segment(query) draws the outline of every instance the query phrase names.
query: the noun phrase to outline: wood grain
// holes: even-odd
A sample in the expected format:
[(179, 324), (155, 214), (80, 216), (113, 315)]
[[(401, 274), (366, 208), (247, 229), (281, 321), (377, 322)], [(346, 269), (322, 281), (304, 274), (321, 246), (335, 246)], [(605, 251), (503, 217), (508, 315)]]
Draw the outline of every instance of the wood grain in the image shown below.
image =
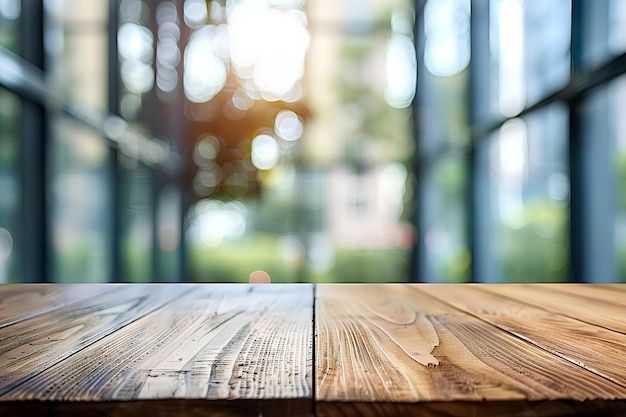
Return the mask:
[(555, 284), (543, 284), (539, 287), (545, 287), (553, 291), (570, 294), (585, 299), (598, 300), (626, 307), (626, 285), (622, 284), (596, 284), (592, 285), (588, 284), (563, 284), (559, 285)]
[(564, 315), (574, 319), (615, 331), (626, 334), (626, 293), (616, 294), (614, 290), (608, 289), (597, 291), (598, 288), (583, 284), (556, 285), (550, 284), (533, 285), (527, 284), (495, 284), (480, 286), (482, 290), (488, 291), (498, 296), (504, 296), (516, 301), (542, 308), (554, 313)]
[[(318, 401), (335, 404), (334, 414), (341, 415), (358, 402), (395, 402), (413, 404), (421, 402), (543, 400), (607, 400), (626, 397), (626, 388), (563, 359), (485, 321), (450, 306), (419, 290), (417, 285), (319, 285), (316, 290), (316, 396)], [(439, 289), (444, 299), (445, 288)], [(347, 409), (337, 413), (337, 407)]]
[[(0, 363), (12, 364), (9, 372), (3, 371), (4, 392), (0, 401), (103, 401), (173, 399), (177, 398), (222, 400), (243, 399), (290, 399), (311, 401), (313, 287), (309, 285), (264, 286), (260, 285), (211, 285), (147, 286), (129, 286), (116, 293), (119, 301), (98, 302), (98, 312), (86, 313), (91, 306), (75, 311), (71, 319), (57, 311), (7, 327), (20, 326), (19, 332), (4, 334), (14, 342), (3, 341), (0, 347)], [(46, 360), (70, 349), (72, 354), (59, 360)], [(31, 351), (23, 352), (24, 340)], [(135, 295), (123, 297), (127, 290)], [(49, 332), (44, 326), (45, 321), (49, 323)]]
[[(512, 334), (536, 346), (626, 388), (626, 335), (559, 314), (548, 311), (484, 289), (482, 284), (460, 286), (448, 285), (428, 285), (420, 287), (422, 291), (479, 318), (483, 321)], [(580, 309), (587, 308), (581, 304)]]
[(483, 416), (626, 416), (626, 285), (425, 285), (421, 284), (335, 285), (148, 284), (136, 285), (69, 285), (0, 285), (0, 416), (24, 415), (61, 416), (219, 415), (224, 417), (291, 416)]
[(115, 285), (108, 285), (91, 284), (87, 285), (39, 284), (30, 285), (14, 284), (2, 284), (0, 288), (0, 328), (53, 310), (105, 292), (114, 289)]
[(99, 296), (86, 298), (15, 323), (0, 329), (0, 361), (3, 369), (0, 375), (0, 396), (41, 372), (69, 358), (86, 347), (113, 333), (146, 314), (157, 309), (168, 301), (182, 293), (182, 288), (171, 285), (156, 285), (145, 287), (133, 286), (115, 287)]

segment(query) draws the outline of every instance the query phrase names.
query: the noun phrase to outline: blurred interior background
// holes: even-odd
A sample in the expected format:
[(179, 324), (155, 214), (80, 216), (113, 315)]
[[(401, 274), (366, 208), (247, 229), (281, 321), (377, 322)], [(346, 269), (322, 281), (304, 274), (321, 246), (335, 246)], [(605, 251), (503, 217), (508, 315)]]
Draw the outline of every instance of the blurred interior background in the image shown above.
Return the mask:
[(245, 282), (252, 270), (265, 269), (275, 282), (617, 282), (626, 280), (626, 1), (617, 0), (0, 0), (0, 282)]

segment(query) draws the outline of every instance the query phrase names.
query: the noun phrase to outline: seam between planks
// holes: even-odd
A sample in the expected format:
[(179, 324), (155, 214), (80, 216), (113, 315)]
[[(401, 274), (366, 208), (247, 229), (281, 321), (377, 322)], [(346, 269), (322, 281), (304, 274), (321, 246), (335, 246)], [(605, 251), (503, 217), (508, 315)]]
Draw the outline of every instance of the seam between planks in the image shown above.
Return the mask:
[(571, 363), (584, 370), (613, 383), (623, 388), (626, 388), (626, 384), (621, 383), (593, 370), (583, 366), (577, 361), (570, 359), (543, 347), (532, 340), (512, 331), (506, 329), (498, 325), (493, 323), (477, 314), (467, 310), (463, 309), (452, 304), (438, 296), (422, 291), (418, 288), (411, 286), (412, 289), (424, 295), (429, 296), (457, 311), (476, 318), (487, 324), (516, 338), (534, 347), (542, 350), (564, 361)]
[(312, 407), (311, 414), (312, 417), (317, 417), (317, 398), (316, 389), (317, 385), (316, 366), (316, 348), (317, 344), (316, 333), (316, 311), (317, 289), (317, 284), (313, 284), (312, 298), (313, 296), (312, 305), (313, 310), (312, 315), (312, 372), (311, 370), (312, 380), (311, 393), (312, 399), (311, 403)]

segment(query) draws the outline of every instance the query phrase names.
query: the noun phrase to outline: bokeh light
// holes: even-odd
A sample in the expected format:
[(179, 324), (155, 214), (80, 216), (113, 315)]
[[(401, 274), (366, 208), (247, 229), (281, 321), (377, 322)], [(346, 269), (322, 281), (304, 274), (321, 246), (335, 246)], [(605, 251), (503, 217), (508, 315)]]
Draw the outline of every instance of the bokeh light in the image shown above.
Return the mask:
[(268, 170), (274, 167), (280, 158), (280, 149), (276, 141), (272, 136), (266, 134), (262, 134), (255, 137), (252, 142), (252, 163), (259, 169), (264, 170)]
[(424, 11), (425, 37), (425, 50), (424, 55), (426, 67), (431, 74), (438, 76), (452, 76), (462, 71), (468, 66), (470, 58), (470, 0), (440, 0), (427, 2)]
[(234, 240), (241, 239), (246, 233), (247, 218), (248, 214), (246, 206), (239, 202), (234, 201), (228, 202), (207, 199), (199, 202), (195, 205), (192, 220), (189, 229), (189, 236), (197, 242), (210, 247), (216, 246), (220, 244), (225, 240)]
[(128, 22), (121, 25), (118, 31), (119, 52), (121, 60), (121, 77), (125, 87), (131, 92), (137, 94), (141, 94), (148, 91), (152, 88), (154, 81), (152, 65), (153, 46), (153, 36), (149, 29), (139, 24), (131, 22)]
[(304, 129), (301, 118), (294, 112), (290, 110), (282, 110), (277, 115), (275, 120), (274, 129), (279, 137), (287, 141), (294, 141), (298, 139), (302, 136)]
[[(206, 0), (185, 0), (184, 7), (184, 20), (187, 25), (191, 28), (197, 28), (204, 24), (208, 18), (207, 4)], [(213, 0), (211, 3), (215, 3)]]
[(180, 63), (181, 55), (178, 44), (180, 37), (180, 29), (178, 23), (178, 14), (174, 4), (170, 2), (161, 4), (157, 10), (157, 23), (158, 27), (157, 32), (158, 39), (156, 53), (156, 84), (160, 91), (168, 93), (174, 91), (178, 84), (178, 72), (177, 67)]
[(305, 14), (300, 10), (279, 10), (257, 1), (248, 1), (234, 6), (229, 15), (230, 56), (237, 75), (244, 79), (252, 80), (252, 84), (247, 84), (251, 96), (255, 96), (255, 88), (265, 100), (278, 100), (288, 96), (297, 85), (304, 72), (304, 60), (309, 41)]
[(184, 80), (184, 86), (185, 94), (190, 101), (199, 103), (208, 101), (215, 97), (225, 85), (227, 77), (227, 68), (225, 63), (216, 53), (214, 32), (212, 27), (207, 26), (193, 33), (185, 51)]
[(4, 19), (10, 20), (14, 20), (20, 17), (21, 11), (21, 2), (18, 0), (0, 0), (0, 13)]

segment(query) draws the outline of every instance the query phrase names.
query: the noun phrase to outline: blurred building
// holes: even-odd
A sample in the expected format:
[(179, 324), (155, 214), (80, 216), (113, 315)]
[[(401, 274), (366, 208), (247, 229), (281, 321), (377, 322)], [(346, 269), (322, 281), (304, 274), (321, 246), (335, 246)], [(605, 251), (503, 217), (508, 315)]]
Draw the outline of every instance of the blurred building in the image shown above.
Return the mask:
[(517, 281), (621, 281), (626, 279), (626, 203), (622, 204), (626, 148), (620, 101), (625, 88), (626, 8), (620, 0), (139, 0), (0, 0), (0, 282), (55, 282), (246, 281), (250, 270), (266, 269), (276, 282)]

